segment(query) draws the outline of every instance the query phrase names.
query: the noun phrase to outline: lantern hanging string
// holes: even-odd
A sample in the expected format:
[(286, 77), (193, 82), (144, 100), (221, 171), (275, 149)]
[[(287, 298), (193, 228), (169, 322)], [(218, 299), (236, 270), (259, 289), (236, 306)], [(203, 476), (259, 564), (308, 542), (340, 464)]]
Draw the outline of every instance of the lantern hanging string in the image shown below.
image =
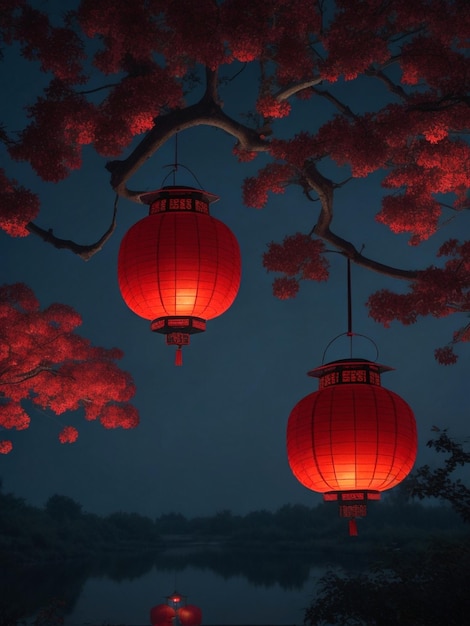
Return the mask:
[[(326, 353), (332, 344), (338, 339), (345, 336), (349, 338), (350, 358), (353, 358), (353, 337), (361, 337), (370, 341), (374, 346), (376, 354), (375, 361), (378, 359), (378, 348), (375, 342), (371, 338), (366, 335), (353, 332), (352, 325), (352, 292), (351, 269), (351, 262), (349, 256), (347, 259), (347, 331), (336, 336), (328, 343), (323, 353), (322, 360), (322, 365), (325, 361)], [(328, 250), (328, 252), (337, 252), (332, 250)]]
[(193, 171), (188, 167), (178, 161), (178, 133), (175, 133), (175, 142), (174, 161), (173, 163), (164, 165), (163, 168), (171, 168), (170, 172), (164, 177), (162, 182), (161, 187), (164, 187), (167, 180), (171, 175), (173, 179), (173, 187), (176, 187), (176, 175), (179, 168), (184, 168), (194, 179), (201, 190), (203, 189), (202, 185), (197, 177)]
[(348, 323), (347, 331), (347, 335), (350, 339), (350, 357), (352, 357), (352, 315), (351, 292), (351, 273), (350, 260), (351, 259), (347, 258), (347, 325)]

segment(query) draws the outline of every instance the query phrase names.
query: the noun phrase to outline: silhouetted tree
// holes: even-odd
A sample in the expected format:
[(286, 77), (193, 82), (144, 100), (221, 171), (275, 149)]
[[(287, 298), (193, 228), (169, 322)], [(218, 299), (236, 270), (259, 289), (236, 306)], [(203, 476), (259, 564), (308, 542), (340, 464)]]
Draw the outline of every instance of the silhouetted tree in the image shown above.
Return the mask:
[[(467, 621), (470, 608), (470, 596), (468, 592), (468, 573), (470, 569), (470, 537), (468, 533), (454, 541), (433, 536), (423, 549), (408, 548), (382, 555), (382, 561), (369, 571), (359, 574), (330, 571), (319, 580), (316, 597), (305, 613), (305, 624), (309, 626), (328, 626), (332, 624), (346, 624), (352, 626), (394, 626), (398, 624), (405, 626), (460, 626)], [(433, 429), (440, 434), (428, 442), (428, 446), (448, 455), (443, 467), (432, 469), (427, 465), (416, 470), (407, 485), (408, 492), (421, 499), (435, 497), (451, 503), (464, 521), (469, 522), (469, 490), (460, 477), (455, 477), (454, 472), (470, 463), (470, 454), (466, 452), (462, 444), (452, 439), (445, 430)]]
[(72, 521), (79, 519), (82, 515), (82, 505), (71, 498), (63, 495), (55, 494), (48, 499), (45, 506), (45, 510), (48, 515), (57, 522)]

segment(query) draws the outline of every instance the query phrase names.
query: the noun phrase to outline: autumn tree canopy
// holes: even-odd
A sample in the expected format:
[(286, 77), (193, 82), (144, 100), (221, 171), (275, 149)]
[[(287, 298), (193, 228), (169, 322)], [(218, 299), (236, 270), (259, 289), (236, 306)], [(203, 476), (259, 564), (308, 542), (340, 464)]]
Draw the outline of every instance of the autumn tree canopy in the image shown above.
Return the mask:
[[(130, 375), (119, 368), (115, 362), (123, 356), (118, 349), (106, 349), (92, 346), (89, 341), (76, 333), (76, 329), (81, 323), (81, 317), (70, 307), (55, 303), (43, 310), (31, 289), (23, 284), (0, 286), (0, 429), (5, 430), (24, 430), (30, 426), (30, 406), (47, 414), (61, 415), (67, 412), (82, 409), (86, 420), (97, 420), (106, 428), (134, 428), (139, 422), (138, 411), (129, 402), (135, 393), (135, 386)], [(73, 443), (78, 437), (77, 426), (61, 425), (58, 436), (61, 443)], [(0, 453), (7, 454), (12, 450), (13, 443), (2, 436), (0, 440)]]
[[(48, 86), (27, 103), (29, 120), (24, 129), (3, 128), (1, 137), (12, 160), (27, 161), (42, 180), (57, 184), (82, 164), (83, 147), (91, 146), (102, 156), (117, 195), (140, 203), (142, 192), (129, 186), (136, 171), (173, 136), (195, 126), (217, 127), (233, 137), (233, 160), (248, 161), (263, 153), (268, 160), (242, 187), (246, 205), (268, 209), (270, 193), (282, 193), (288, 185), (299, 185), (312, 208), (312, 232), (290, 233), (287, 220), (285, 241), (270, 244), (263, 260), (267, 270), (281, 274), (274, 281), (274, 294), (281, 298), (294, 297), (302, 280), (328, 279), (327, 245), (368, 269), (408, 282), (408, 293), (383, 290), (369, 296), (370, 316), (388, 326), (394, 319), (409, 325), (425, 314), (440, 317), (470, 312), (470, 241), (450, 240), (436, 250), (436, 265), (399, 269), (367, 256), (354, 243), (339, 236), (335, 221), (336, 190), (354, 179), (378, 175), (384, 192), (382, 205), (376, 207), (376, 219), (395, 233), (407, 233), (413, 247), (434, 235), (444, 220), (469, 209), (470, 151), (466, 136), (470, 128), (469, 63), (470, 4), (465, 0), (223, 0), (81, 0), (74, 10), (52, 20), (35, 3), (22, 0), (0, 1), (2, 46), (15, 46), (50, 79)], [(55, 246), (68, 248), (86, 259), (102, 247), (113, 232), (114, 221), (96, 244), (83, 245), (58, 237), (37, 224), (41, 200), (35, 192), (10, 177), (7, 166), (0, 173), (0, 226), (14, 238), (34, 233)], [(233, 85), (231, 104), (237, 104), (237, 76), (251, 66), (256, 72), (250, 110), (228, 115), (228, 88), (221, 97), (221, 85)], [(382, 90), (384, 104), (360, 114), (344, 94), (362, 79)], [(312, 124), (287, 138), (278, 131), (281, 118), (295, 119), (298, 100), (309, 101)], [(442, 364), (455, 362), (454, 344), (470, 340), (470, 325), (458, 321), (448, 345), (435, 351)], [(318, 121), (314, 112), (326, 101), (332, 106), (330, 119)], [(203, 85), (203, 97), (195, 97), (194, 85)]]

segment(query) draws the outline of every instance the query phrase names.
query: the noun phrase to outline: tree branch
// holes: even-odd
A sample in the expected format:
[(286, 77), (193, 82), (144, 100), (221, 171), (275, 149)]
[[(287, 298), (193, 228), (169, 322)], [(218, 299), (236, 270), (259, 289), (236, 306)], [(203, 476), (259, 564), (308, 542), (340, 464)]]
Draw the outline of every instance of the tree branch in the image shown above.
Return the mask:
[(281, 101), (286, 100), (297, 93), (304, 90), (308, 88), (312, 88), (316, 85), (320, 84), (323, 80), (319, 77), (298, 83), (293, 83), (274, 94), (274, 99)]
[(320, 199), (321, 209), (316, 225), (311, 231), (317, 236), (333, 245), (353, 262), (370, 270), (395, 278), (405, 280), (414, 280), (417, 276), (417, 271), (405, 270), (381, 263), (367, 257), (357, 250), (353, 244), (332, 232), (330, 228), (333, 218), (333, 213), (334, 183), (325, 177), (319, 172), (314, 163), (308, 163), (304, 172), (303, 184), (314, 190)]
[(140, 197), (145, 191), (134, 191), (127, 188), (127, 182), (154, 153), (160, 148), (176, 133), (186, 129), (200, 125), (212, 126), (223, 130), (237, 139), (243, 150), (258, 152), (268, 151), (269, 143), (261, 137), (261, 133), (238, 122), (227, 115), (223, 112), (220, 105), (214, 100), (213, 93), (215, 77), (211, 77), (211, 83), (203, 98), (196, 104), (177, 110), (156, 118), (155, 125), (126, 159), (109, 162), (106, 167), (111, 173), (111, 184), (116, 193), (123, 197), (136, 202), (141, 202)]
[(116, 226), (117, 209), (118, 201), (118, 196), (116, 196), (114, 204), (113, 215), (111, 223), (105, 233), (94, 244), (84, 245), (78, 244), (71, 240), (67, 239), (62, 239), (54, 235), (52, 229), (45, 230), (32, 222), (28, 223), (27, 228), (30, 232), (38, 236), (58, 249), (67, 249), (79, 256), (84, 260), (87, 261), (95, 254), (102, 249), (104, 245), (112, 235)]

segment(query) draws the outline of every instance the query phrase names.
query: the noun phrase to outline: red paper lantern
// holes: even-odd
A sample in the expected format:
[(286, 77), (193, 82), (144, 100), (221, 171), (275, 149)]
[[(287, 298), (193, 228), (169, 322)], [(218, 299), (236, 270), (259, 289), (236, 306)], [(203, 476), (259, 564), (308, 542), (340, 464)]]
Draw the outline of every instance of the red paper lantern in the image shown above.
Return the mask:
[(174, 608), (165, 604), (159, 604), (152, 608), (150, 612), (150, 621), (153, 626), (162, 626), (166, 624), (172, 625), (174, 617), (176, 616), (176, 612)]
[(205, 331), (207, 320), (218, 317), (231, 306), (239, 289), (241, 274), (240, 250), (236, 238), (227, 226), (209, 214), (209, 204), (219, 198), (207, 192), (187, 187), (167, 187), (141, 195), (142, 201), (150, 205), (149, 215), (132, 226), (123, 239), (118, 255), (118, 278), (121, 294), (128, 307), (138, 315), (151, 321), (151, 330), (167, 335), (167, 344), (177, 346), (177, 364), (181, 364), (181, 346), (189, 344), (189, 334)]
[(287, 428), (287, 450), (289, 464), (296, 478), (306, 487), (317, 492), (323, 493), (325, 501), (339, 501), (340, 516), (349, 518), (350, 534), (357, 534), (355, 518), (365, 516), (367, 500), (380, 500), (380, 493), (397, 485), (409, 474), (415, 461), (417, 450), (417, 436), (414, 415), (408, 404), (397, 394), (381, 386), (380, 374), (392, 368), (363, 360), (348, 359), (333, 362), (312, 370), (309, 375), (319, 378), (319, 390), (305, 397), (295, 406), (290, 415)]

